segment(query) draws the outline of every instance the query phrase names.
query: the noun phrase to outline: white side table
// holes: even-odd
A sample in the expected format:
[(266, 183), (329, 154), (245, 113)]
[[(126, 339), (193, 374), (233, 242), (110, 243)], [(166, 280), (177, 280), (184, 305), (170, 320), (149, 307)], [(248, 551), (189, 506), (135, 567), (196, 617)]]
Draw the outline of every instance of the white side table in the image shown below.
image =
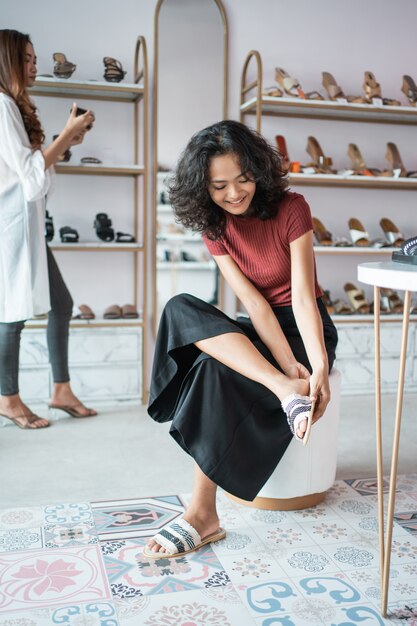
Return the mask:
[[(398, 452), (400, 436), (406, 356), (411, 298), (411, 292), (417, 292), (417, 266), (391, 262), (362, 263), (358, 265), (358, 281), (374, 286), (374, 321), (375, 343), (375, 400), (376, 422), (377, 466), (379, 537), (381, 581), (382, 603), (381, 607), (382, 615), (386, 617), (387, 611), (389, 576), (391, 554), (393, 521), (398, 461)], [(401, 346), (394, 435), (391, 465), (388, 506), (386, 528), (384, 533), (383, 469), (382, 464), (381, 390), (380, 361), (380, 287), (405, 291)]]

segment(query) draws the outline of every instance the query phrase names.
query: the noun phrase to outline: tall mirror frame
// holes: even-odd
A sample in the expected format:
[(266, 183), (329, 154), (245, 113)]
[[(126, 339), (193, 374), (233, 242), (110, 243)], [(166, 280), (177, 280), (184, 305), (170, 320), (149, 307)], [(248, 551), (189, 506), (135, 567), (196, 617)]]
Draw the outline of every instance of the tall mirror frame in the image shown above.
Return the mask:
[[(152, 132), (153, 160), (152, 203), (153, 208), (152, 231), (152, 258), (153, 264), (152, 291), (152, 309), (154, 336), (156, 336), (158, 321), (157, 264), (157, 215), (158, 193), (158, 182), (157, 178), (158, 170), (158, 128), (159, 102), (158, 98), (159, 84), (159, 45), (160, 23), (160, 12), (165, 2), (172, 2), (175, 0), (158, 0), (155, 8), (154, 19), (154, 47), (153, 54), (154, 60), (153, 83), (153, 127)], [(227, 18), (224, 7), (221, 0), (205, 0), (214, 4), (218, 9), (223, 27), (223, 73), (222, 116), (225, 120), (228, 115), (228, 58), (229, 54), (228, 33), (228, 25)], [(222, 281), (220, 281), (219, 298), (220, 307), (222, 305), (223, 297), (223, 288)]]

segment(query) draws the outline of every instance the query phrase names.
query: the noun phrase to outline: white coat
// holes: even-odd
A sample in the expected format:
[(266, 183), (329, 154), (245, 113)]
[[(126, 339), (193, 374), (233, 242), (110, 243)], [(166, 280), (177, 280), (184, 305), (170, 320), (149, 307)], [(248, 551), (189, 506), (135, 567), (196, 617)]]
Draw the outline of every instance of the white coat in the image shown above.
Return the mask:
[(41, 151), (32, 149), (19, 109), (13, 99), (0, 92), (0, 322), (13, 322), (26, 320), (50, 310), (50, 304), (45, 235), (45, 211), (46, 197), (51, 181), (50, 171), (45, 171), (45, 162)]

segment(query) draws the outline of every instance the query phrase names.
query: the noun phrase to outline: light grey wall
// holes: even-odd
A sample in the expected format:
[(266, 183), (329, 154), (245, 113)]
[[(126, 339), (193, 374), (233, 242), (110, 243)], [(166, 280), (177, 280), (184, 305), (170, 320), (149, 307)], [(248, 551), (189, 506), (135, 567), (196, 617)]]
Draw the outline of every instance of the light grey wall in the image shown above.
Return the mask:
[[(352, 0), (344, 3), (331, 0), (300, 0), (291, 3), (280, 0), (223, 0), (230, 27), (229, 117), (238, 118), (239, 86), (242, 64), (249, 49), (259, 49), (263, 60), (265, 85), (274, 84), (274, 67), (278, 64), (300, 80), (305, 90), (321, 89), (321, 70), (331, 71), (348, 94), (361, 93), (364, 70), (372, 70), (381, 84), (385, 96), (405, 99), (400, 90), (402, 74), (411, 74), (417, 80), (415, 45), (415, 25), (417, 21), (417, 4), (412, 0), (402, 0), (398, 3), (386, 0)], [(109, 55), (120, 59), (128, 73), (127, 80), (131, 80), (134, 46), (137, 35), (143, 34), (147, 40), (151, 69), (152, 59), (154, 0), (120, 0), (116, 5), (92, 0), (61, 5), (49, 0), (34, 4), (28, 0), (2, 3), (1, 20), (3, 27), (13, 27), (31, 33), (38, 55), (40, 72), (50, 72), (52, 68), (52, 52), (61, 50), (78, 65), (76, 77), (81, 78), (100, 78), (102, 74), (102, 56)], [(269, 118), (264, 120), (262, 130), (272, 142), (277, 133), (286, 135), (290, 156), (295, 160), (308, 161), (305, 147), (308, 135), (315, 135), (325, 151), (338, 167), (348, 164), (346, 151), (348, 142), (357, 142), (370, 166), (385, 167), (385, 147), (387, 141), (396, 141), (408, 169), (417, 169), (417, 154), (414, 128), (388, 125)], [(335, 235), (346, 235), (348, 217), (360, 217), (372, 237), (380, 236), (379, 218), (390, 216), (407, 235), (415, 233), (417, 224), (414, 191), (341, 190), (314, 188), (300, 188), (310, 202), (313, 214), (320, 218)], [(109, 180), (101, 186), (83, 179), (79, 186), (82, 193), (74, 207), (73, 181), (59, 177), (55, 196), (50, 202), (58, 226), (68, 223), (88, 230), (95, 213), (101, 210), (110, 214), (118, 230), (131, 228), (129, 206), (130, 182)], [(87, 301), (97, 303), (99, 309), (114, 300), (122, 303), (129, 298), (128, 285), (131, 266), (128, 258), (121, 269), (99, 257), (106, 283), (80, 280), (87, 264), (89, 273), (97, 257), (67, 257), (59, 259), (77, 302)], [(115, 162), (127, 162), (131, 157), (131, 123), (124, 105), (106, 105), (98, 102), (94, 107), (97, 114), (96, 128), (83, 146), (74, 150), (76, 158), (112, 147)], [(321, 282), (336, 295), (342, 295), (344, 280), (355, 280), (358, 258), (329, 260), (322, 257), (318, 260)], [(64, 125), (68, 106), (55, 101), (51, 104), (38, 100), (48, 137)], [(162, 140), (169, 146), (175, 140), (167, 127)], [(179, 76), (188, 70), (178, 66)], [(173, 117), (172, 132), (176, 132), (176, 121)]]

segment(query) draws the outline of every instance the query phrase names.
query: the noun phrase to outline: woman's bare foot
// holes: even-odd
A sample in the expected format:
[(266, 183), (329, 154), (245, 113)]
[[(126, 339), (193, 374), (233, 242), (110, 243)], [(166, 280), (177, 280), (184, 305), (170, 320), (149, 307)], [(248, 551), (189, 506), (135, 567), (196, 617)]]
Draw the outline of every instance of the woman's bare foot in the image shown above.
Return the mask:
[(34, 414), (26, 404), (21, 400), (19, 393), (11, 396), (0, 396), (0, 414), (15, 423), (16, 425), (26, 429), (33, 429), (44, 428), (50, 425), (48, 419), (41, 418)]
[[(302, 396), (309, 396), (309, 382), (304, 379), (294, 379), (286, 377), (283, 381), (281, 376), (279, 388), (274, 389), (274, 392), (281, 401), (293, 394), (298, 394)], [(302, 439), (307, 429), (307, 419), (302, 419), (298, 425), (296, 432), (297, 437)]]
[[(193, 511), (190, 507), (182, 516), (198, 533), (202, 539), (216, 532), (219, 528), (219, 519), (216, 511), (208, 511), (204, 513), (201, 511)], [(163, 554), (168, 552), (166, 549), (152, 539), (148, 541), (147, 546), (152, 552), (157, 552)]]
[(86, 407), (73, 392), (69, 382), (63, 383), (54, 383), (51, 399), (49, 404), (51, 408), (55, 408), (59, 409), (61, 408), (74, 417), (88, 417), (97, 415), (97, 411)]

